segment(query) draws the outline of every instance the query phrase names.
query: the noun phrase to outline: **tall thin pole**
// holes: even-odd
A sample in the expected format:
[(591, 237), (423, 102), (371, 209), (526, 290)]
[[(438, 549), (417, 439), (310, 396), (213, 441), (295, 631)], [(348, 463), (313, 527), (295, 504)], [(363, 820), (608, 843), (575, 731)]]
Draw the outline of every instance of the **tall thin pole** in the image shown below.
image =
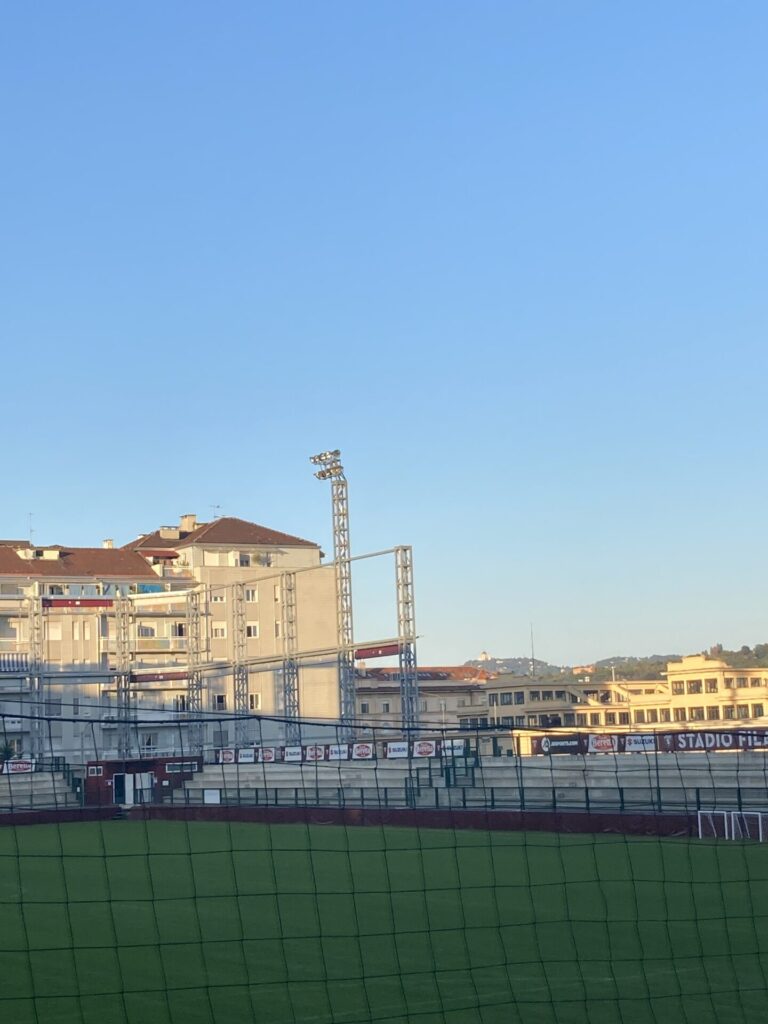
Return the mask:
[(332, 511), (337, 623), (338, 667), (340, 698), (340, 715), (345, 734), (349, 733), (355, 718), (354, 639), (352, 600), (352, 583), (349, 524), (348, 484), (340, 458), (339, 449), (312, 456), (310, 462), (320, 467), (314, 474), (319, 480), (330, 479), (332, 488)]

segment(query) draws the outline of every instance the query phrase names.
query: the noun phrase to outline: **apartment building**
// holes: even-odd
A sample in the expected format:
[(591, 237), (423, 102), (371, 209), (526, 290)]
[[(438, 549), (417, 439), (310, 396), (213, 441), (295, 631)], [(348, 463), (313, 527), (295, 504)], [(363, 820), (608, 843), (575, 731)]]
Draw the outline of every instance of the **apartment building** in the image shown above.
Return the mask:
[(459, 716), (465, 729), (505, 726), (529, 729), (563, 727), (585, 729), (702, 728), (714, 725), (765, 725), (768, 708), (768, 668), (737, 669), (714, 657), (695, 654), (667, 664), (665, 678), (661, 680), (579, 682), (564, 675), (558, 679), (541, 680), (509, 675), (500, 675), (485, 685), (485, 709), (460, 709)]
[(194, 515), (184, 515), (176, 526), (159, 528), (117, 549), (109, 539), (100, 548), (36, 547), (25, 541), (0, 541), (0, 702), (6, 741), (20, 752), (30, 752), (31, 717), (39, 707), (46, 717), (46, 745), (67, 757), (112, 753), (116, 748), (117, 675), (126, 670), (130, 675), (133, 748), (145, 753), (184, 749), (190, 657), (190, 602), (194, 594), (200, 616), (194, 656), (204, 681), (204, 712), (211, 717), (204, 742), (223, 746), (233, 740), (231, 723), (216, 722), (237, 710), (234, 701), (234, 665), (245, 665), (248, 675), (248, 710), (269, 716), (283, 713), (283, 670), (288, 630), (293, 653), (302, 659), (299, 675), (299, 706), (302, 717), (338, 719), (339, 703), (336, 664), (335, 576), (317, 544), (231, 516), (200, 524)]
[[(486, 713), (487, 705), (485, 687), (493, 677), (491, 672), (471, 666), (433, 666), (418, 668), (419, 694), (419, 718), (421, 727), (426, 731), (430, 729), (458, 729), (461, 715), (476, 716)], [(374, 725), (398, 727), (402, 720), (399, 676), (397, 668), (371, 668), (361, 665), (356, 672), (356, 702), (358, 719), (364, 719)]]

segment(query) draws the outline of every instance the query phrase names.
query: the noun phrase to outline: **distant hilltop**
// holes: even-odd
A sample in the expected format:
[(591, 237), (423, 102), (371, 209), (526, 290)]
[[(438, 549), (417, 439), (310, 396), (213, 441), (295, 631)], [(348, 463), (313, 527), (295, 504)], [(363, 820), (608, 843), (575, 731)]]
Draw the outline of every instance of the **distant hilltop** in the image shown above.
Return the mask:
[[(678, 661), (684, 656), (678, 653), (653, 655), (641, 657), (617, 655), (588, 664), (564, 666), (551, 664), (536, 658), (532, 665), (530, 657), (494, 657), (483, 651), (478, 659), (468, 660), (465, 664), (494, 673), (545, 678), (565, 675), (579, 677), (587, 676), (596, 681), (613, 678), (628, 680), (639, 679), (660, 679), (665, 675), (667, 662)], [(737, 650), (726, 650), (720, 643), (701, 653), (711, 657), (721, 659), (733, 667), (750, 668), (768, 666), (768, 644), (760, 643), (751, 648), (746, 645)]]

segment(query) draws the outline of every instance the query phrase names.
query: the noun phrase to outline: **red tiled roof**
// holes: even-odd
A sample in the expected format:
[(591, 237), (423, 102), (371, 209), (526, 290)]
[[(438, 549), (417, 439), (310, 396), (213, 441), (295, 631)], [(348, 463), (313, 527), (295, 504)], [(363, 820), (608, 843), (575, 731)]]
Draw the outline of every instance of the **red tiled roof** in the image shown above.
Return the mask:
[(21, 558), (11, 546), (0, 544), (0, 576), (23, 576), (27, 577), (72, 578), (89, 577), (127, 579), (137, 578), (157, 580), (157, 576), (143, 557), (134, 552), (121, 549), (87, 548), (59, 548), (60, 557), (53, 559), (33, 559)]
[[(485, 669), (479, 669), (472, 666), (418, 666), (418, 679), (433, 682), (482, 682), (496, 677)], [(367, 678), (372, 680), (389, 681), (399, 677), (399, 668), (390, 666), (381, 668), (362, 668), (357, 670), (358, 678)]]
[(191, 532), (180, 530), (178, 538), (162, 538), (159, 530), (140, 537), (123, 546), (122, 550), (135, 550), (165, 548), (177, 549), (199, 543), (217, 544), (285, 546), (291, 547), (302, 546), (318, 547), (316, 543), (234, 517), (222, 517), (209, 523), (201, 523)]

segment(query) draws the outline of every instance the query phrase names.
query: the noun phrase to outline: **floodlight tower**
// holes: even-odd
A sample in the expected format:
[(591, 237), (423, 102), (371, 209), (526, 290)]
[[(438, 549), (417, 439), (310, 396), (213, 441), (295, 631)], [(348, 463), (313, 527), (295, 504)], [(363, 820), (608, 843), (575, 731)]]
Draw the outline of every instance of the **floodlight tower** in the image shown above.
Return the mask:
[(355, 694), (351, 562), (350, 557), (348, 494), (347, 482), (340, 458), (340, 449), (320, 453), (310, 458), (312, 464), (319, 467), (314, 474), (318, 480), (331, 480), (334, 557), (336, 588), (338, 662), (342, 724), (349, 727), (356, 717)]

